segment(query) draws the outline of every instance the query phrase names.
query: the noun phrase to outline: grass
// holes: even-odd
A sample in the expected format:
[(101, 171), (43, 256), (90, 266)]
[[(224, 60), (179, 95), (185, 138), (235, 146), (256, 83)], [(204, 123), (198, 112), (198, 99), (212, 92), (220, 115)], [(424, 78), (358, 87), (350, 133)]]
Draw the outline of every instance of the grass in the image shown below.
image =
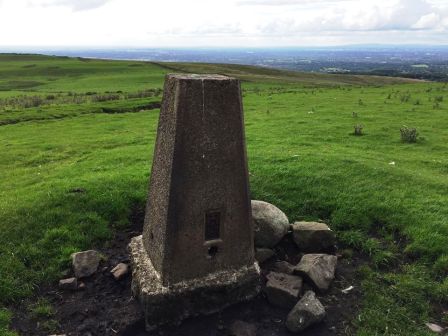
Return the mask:
[[(69, 265), (69, 256), (73, 251), (104, 246), (112, 239), (114, 231), (127, 227), (133, 208), (144, 205), (159, 111), (143, 107), (150, 102), (159, 102), (162, 97), (132, 98), (132, 93), (162, 88), (164, 74), (168, 72), (215, 72), (233, 75), (242, 79), (252, 198), (272, 202), (286, 212), (291, 221), (306, 219), (324, 219), (337, 231), (342, 248), (359, 250), (371, 257), (371, 263), (358, 271), (363, 283), (362, 309), (353, 323), (357, 335), (429, 335), (424, 322), (448, 322), (442, 312), (448, 300), (448, 157), (448, 106), (445, 99), (448, 89), (445, 84), (376, 77), (305, 74), (242, 66), (208, 64), (144, 63), (120, 61), (100, 61), (27, 55), (0, 55), (0, 102), (11, 97), (61, 95), (55, 102), (29, 108), (0, 105), (0, 298), (0, 335), (14, 335), (8, 328), (10, 313), (6, 309), (25, 297), (30, 297), (41, 284), (57, 280)], [(400, 129), (404, 124), (418, 128), (420, 137), (415, 144), (401, 142)], [(121, 91), (119, 100), (96, 101), (87, 97), (117, 92)], [(363, 137), (353, 137), (353, 125), (363, 124)], [(82, 102), (64, 101), (70, 93), (83, 97)], [(110, 109), (118, 113), (106, 113)]]

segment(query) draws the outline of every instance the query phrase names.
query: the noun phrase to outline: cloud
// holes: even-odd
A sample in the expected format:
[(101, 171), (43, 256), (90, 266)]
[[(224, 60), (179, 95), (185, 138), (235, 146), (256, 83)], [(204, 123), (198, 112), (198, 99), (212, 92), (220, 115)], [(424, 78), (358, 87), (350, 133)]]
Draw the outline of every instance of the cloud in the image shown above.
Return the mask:
[(442, 9), (433, 5), (425, 0), (393, 0), (388, 2), (376, 3), (370, 1), (362, 0), (349, 4), (340, 2), (339, 6), (316, 10), (308, 10), (305, 15), (297, 17), (294, 11), (290, 14), (285, 13), (281, 16), (273, 18), (259, 26), (260, 31), (264, 34), (283, 35), (298, 34), (302, 32), (333, 32), (337, 31), (341, 32), (360, 31), (401, 31), (421, 29), (434, 29), (440, 26), (443, 18), (448, 16)]
[(237, 2), (238, 5), (247, 6), (298, 6), (302, 5), (311, 4), (319, 6), (325, 5), (331, 3), (335, 3), (352, 2), (355, 0), (241, 0)]
[(34, 6), (50, 7), (55, 6), (69, 7), (74, 11), (81, 11), (95, 9), (101, 7), (107, 3), (114, 0), (29, 0), (29, 3)]
[[(325, 45), (368, 43), (448, 43), (448, 0), (196, 0), (192, 1), (176, 0), (0, 0), (0, 31), (8, 31), (8, 34), (0, 34), (0, 45), (37, 45), (56, 46), (60, 45), (91, 46), (129, 46), (133, 47), (170, 46), (280, 46)], [(21, 19), (26, 25), (17, 25), (17, 18)]]

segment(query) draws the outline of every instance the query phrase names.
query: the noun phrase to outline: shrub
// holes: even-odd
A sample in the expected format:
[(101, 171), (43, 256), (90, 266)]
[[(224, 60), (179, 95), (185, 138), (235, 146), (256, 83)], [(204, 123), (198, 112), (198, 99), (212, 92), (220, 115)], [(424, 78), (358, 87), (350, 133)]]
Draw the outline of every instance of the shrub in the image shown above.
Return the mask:
[(358, 124), (354, 126), (354, 133), (352, 133), (356, 136), (360, 136), (363, 135), (363, 126), (364, 125)]
[(121, 98), (120, 95), (116, 94), (108, 93), (110, 94), (98, 95), (92, 96), (92, 101), (95, 102), (103, 102), (107, 101), (118, 100)]
[(417, 130), (416, 128), (412, 128), (405, 126), (403, 126), (400, 130), (401, 136), (401, 140), (404, 142), (409, 143), (413, 143), (417, 142), (418, 134)]

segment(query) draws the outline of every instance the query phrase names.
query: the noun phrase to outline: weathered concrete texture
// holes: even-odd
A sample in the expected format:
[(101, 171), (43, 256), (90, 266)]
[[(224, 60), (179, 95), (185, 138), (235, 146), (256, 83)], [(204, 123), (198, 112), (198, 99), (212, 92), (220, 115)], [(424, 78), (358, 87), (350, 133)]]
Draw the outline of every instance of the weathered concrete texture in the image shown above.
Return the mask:
[(167, 75), (165, 85), (154, 154), (144, 226), (143, 236), (134, 239), (130, 245), (133, 279), (132, 286), (134, 295), (139, 298), (145, 312), (147, 329), (151, 330), (161, 324), (178, 322), (189, 316), (212, 313), (230, 305), (254, 297), (260, 290), (260, 270), (254, 258), (254, 239), (249, 194), (248, 175), (240, 84), (238, 80), (220, 75)]
[(265, 291), (268, 301), (272, 304), (280, 307), (289, 308), (293, 307), (297, 303), (302, 287), (303, 282), (301, 277), (297, 276), (273, 272), (270, 272), (267, 276), (268, 281), (266, 285)]
[(294, 268), (294, 273), (304, 277), (307, 280), (320, 292), (324, 292), (328, 290), (335, 276), (335, 272), (337, 263), (337, 257), (333, 255), (319, 254), (305, 254), (302, 258), (298, 265)]
[(174, 284), (168, 287), (163, 285), (159, 274), (155, 269), (143, 245), (141, 235), (132, 239), (129, 247), (132, 263), (133, 276), (132, 287), (133, 294), (138, 298), (142, 305), (146, 320), (146, 327), (148, 331), (152, 330), (163, 324), (178, 324), (185, 318), (202, 314), (211, 314), (238, 302), (249, 300), (256, 296), (260, 290), (260, 270), (257, 263), (235, 269), (228, 269), (209, 274), (201, 278), (191, 279)]
[(151, 174), (143, 237), (143, 242), (154, 267), (159, 273), (164, 287), (181, 281), (203, 277), (216, 271), (230, 270), (251, 265), (254, 261), (253, 234), (249, 193), (248, 176), (240, 85), (238, 80), (220, 75), (167, 75), (165, 85)]
[(335, 250), (335, 235), (333, 231), (324, 223), (314, 222), (297, 222), (292, 225), (294, 241), (301, 251), (312, 253), (331, 252)]

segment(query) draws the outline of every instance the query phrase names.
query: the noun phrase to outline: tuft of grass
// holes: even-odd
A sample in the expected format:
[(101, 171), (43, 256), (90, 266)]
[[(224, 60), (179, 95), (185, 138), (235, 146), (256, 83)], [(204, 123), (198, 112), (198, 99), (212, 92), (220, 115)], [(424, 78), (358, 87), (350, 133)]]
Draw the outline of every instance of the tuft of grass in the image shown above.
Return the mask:
[(11, 313), (5, 309), (0, 309), (0, 335), (5, 336), (19, 336), (14, 332), (9, 330), (9, 326), (11, 318)]
[(403, 142), (408, 143), (416, 143), (418, 139), (418, 132), (416, 128), (412, 128), (405, 126), (403, 126), (400, 130), (402, 143)]

